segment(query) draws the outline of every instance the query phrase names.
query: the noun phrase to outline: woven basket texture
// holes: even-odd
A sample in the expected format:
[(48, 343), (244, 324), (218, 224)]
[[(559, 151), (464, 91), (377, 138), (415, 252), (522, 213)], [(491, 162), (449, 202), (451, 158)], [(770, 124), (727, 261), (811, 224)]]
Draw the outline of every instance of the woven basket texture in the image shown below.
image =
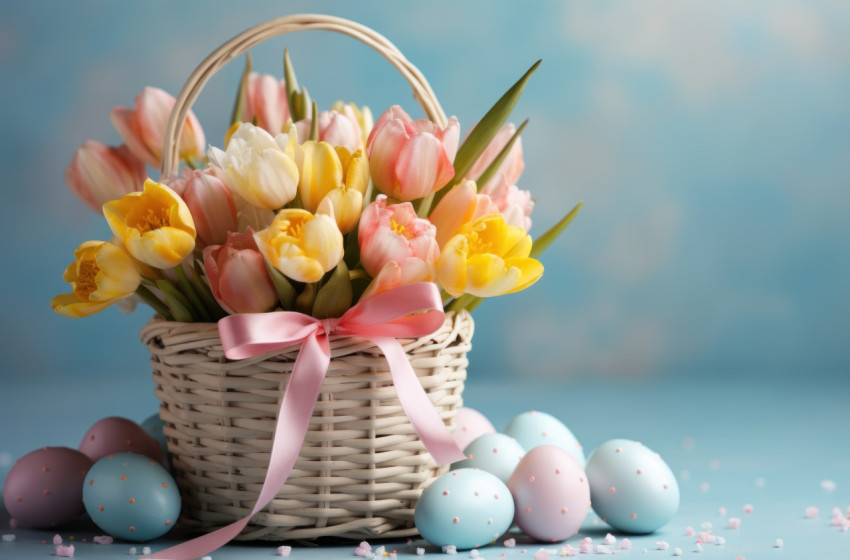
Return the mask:
[[(242, 540), (275, 540), (308, 539), (331, 536), (358, 539), (366, 537), (403, 537), (417, 535), (413, 520), (414, 507), (424, 487), (447, 469), (437, 467), (412, 428), (397, 398), (386, 360), (378, 348), (361, 338), (331, 336), (331, 362), (299, 456), (288, 480), (267, 507), (256, 515), (238, 538)], [(175, 476), (183, 500), (182, 525), (205, 532), (225, 525), (251, 513), (266, 474), (279, 403), (300, 346), (249, 359), (233, 361), (225, 359), (216, 323), (172, 323), (155, 316), (140, 333), (152, 355), (153, 377)], [(444, 422), (453, 427), (456, 409), (460, 407), (474, 325), (471, 316), (465, 312), (448, 314), (442, 327), (429, 337), (400, 340), (425, 391)]]

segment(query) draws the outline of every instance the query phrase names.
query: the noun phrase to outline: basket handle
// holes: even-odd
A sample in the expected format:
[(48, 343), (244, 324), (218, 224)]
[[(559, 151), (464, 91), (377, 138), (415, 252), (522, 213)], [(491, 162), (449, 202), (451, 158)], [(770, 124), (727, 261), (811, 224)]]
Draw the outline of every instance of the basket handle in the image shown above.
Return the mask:
[(323, 30), (332, 31), (350, 36), (373, 48), (393, 65), (412, 87), (414, 97), (419, 103), (427, 116), (440, 127), (447, 126), (447, 119), (432, 89), (420, 71), (387, 39), (370, 28), (346, 19), (320, 14), (302, 14), (281, 17), (263, 23), (244, 31), (222, 45), (199, 64), (182, 88), (170, 115), (165, 134), (160, 172), (162, 179), (175, 173), (179, 164), (179, 144), (183, 126), (177, 126), (184, 122), (189, 110), (207, 81), (225, 64), (267, 39), (292, 32), (306, 30)]

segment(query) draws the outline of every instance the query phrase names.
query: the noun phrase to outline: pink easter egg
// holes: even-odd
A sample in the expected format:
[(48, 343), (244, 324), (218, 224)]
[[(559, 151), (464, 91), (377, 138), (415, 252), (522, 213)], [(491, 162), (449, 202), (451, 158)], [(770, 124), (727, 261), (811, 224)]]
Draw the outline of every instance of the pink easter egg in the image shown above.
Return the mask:
[(143, 455), (164, 464), (164, 457), (160, 444), (140, 426), (131, 420), (119, 417), (107, 417), (97, 422), (89, 428), (78, 447), (79, 451), (87, 455), (95, 462), (104, 457), (112, 454), (129, 452)]
[(82, 489), (85, 475), (94, 462), (87, 456), (76, 450), (65, 447), (45, 447), (29, 453), (14, 463), (5, 480), (3, 491), (3, 498), (6, 509), (12, 517), (23, 525), (35, 528), (49, 528), (58, 527), (73, 520), (85, 511), (82, 496)]
[(508, 485), (513, 496), (515, 507), (515, 522), (526, 535), (542, 542), (553, 542), (565, 540), (578, 532), (588, 513), (590, 506), (590, 490), (586, 475), (576, 459), (562, 448), (551, 445), (542, 445), (529, 450), (518, 464)]
[(486, 434), (497, 433), (491, 422), (482, 413), (470, 408), (462, 407), (456, 411), (454, 438), (460, 449), (464, 449), (474, 440), (480, 436)]

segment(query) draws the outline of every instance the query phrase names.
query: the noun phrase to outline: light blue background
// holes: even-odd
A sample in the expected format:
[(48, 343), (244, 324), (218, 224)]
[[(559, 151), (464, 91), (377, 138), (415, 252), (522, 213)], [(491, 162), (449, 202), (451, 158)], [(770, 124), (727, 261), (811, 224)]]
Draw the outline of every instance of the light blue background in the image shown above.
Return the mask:
[[(127, 317), (114, 308), (86, 320), (63, 319), (49, 309), (49, 299), (67, 289), (60, 276), (80, 241), (109, 238), (108, 227), (69, 193), (61, 178), (75, 148), (88, 139), (120, 143), (107, 115), (113, 105), (129, 106), (143, 86), (156, 85), (176, 95), (188, 74), (215, 46), (249, 26), (286, 13), (325, 12), (353, 19), (384, 33), (426, 74), (448, 114), (457, 115), (465, 131), (536, 58), (544, 59), (514, 113), (514, 121), (532, 120), (523, 136), (526, 170), (519, 183), (537, 198), (532, 234), (538, 235), (581, 199), (586, 206), (568, 232), (542, 257), (547, 273), (530, 291), (486, 302), (477, 312), (468, 401), (487, 412), (486, 391), (520, 386), (563, 395), (563, 410), (549, 410), (567, 419), (573, 398), (599, 399), (569, 423), (590, 448), (609, 437), (665, 438), (656, 448), (677, 449), (679, 438), (712, 421), (710, 406), (688, 416), (688, 406), (632, 434), (614, 430), (644, 403), (661, 415), (655, 399), (632, 401), (626, 410), (608, 405), (606, 387), (615, 384), (638, 399), (675, 380), (676, 399), (714, 398), (732, 447), (716, 447), (752, 481), (744, 456), (750, 449), (735, 424), (756, 418), (775, 443), (784, 432), (812, 443), (813, 463), (825, 448), (838, 454), (806, 484), (848, 469), (847, 445), (830, 439), (847, 416), (837, 409), (840, 399), (818, 402), (818, 391), (847, 396), (850, 367), (850, 191), (850, 6), (842, 1), (777, 0), (685, 2), (671, 0), (639, 2), (200, 2), (8, 2), (0, 15), (0, 78), (3, 260), (0, 347), (0, 478), (12, 459), (40, 445), (76, 445), (86, 428), (100, 417), (119, 414), (139, 420), (156, 411), (146, 354), (136, 335), (150, 314), (145, 308)], [(394, 102), (419, 115), (407, 86), (379, 56), (348, 38), (316, 33), (281, 37), (252, 51), (256, 70), (280, 74), (282, 47), (289, 46), (301, 81), (324, 108), (339, 97), (370, 106), (376, 115)], [(211, 143), (220, 145), (242, 63), (237, 62), (212, 80), (194, 108)], [(825, 406), (821, 433), (794, 427), (793, 416)], [(763, 388), (788, 407), (766, 409)], [(720, 386), (738, 395), (728, 402)], [(809, 397), (797, 408), (797, 392)], [(683, 421), (682, 434), (669, 427)]]

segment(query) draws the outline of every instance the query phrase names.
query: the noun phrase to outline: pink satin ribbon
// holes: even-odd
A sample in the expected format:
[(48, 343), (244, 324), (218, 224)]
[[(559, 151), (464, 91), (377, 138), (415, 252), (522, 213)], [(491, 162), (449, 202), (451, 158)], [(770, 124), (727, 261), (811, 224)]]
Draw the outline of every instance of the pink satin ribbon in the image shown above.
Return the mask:
[(243, 530), (253, 516), (270, 502), (287, 479), (299, 454), (319, 392), (330, 362), (329, 334), (366, 338), (379, 347), (386, 357), (399, 400), (418, 436), (438, 464), (442, 465), (461, 460), (465, 457), (425, 393), (397, 338), (416, 338), (429, 335), (439, 329), (445, 318), (439, 292), (434, 284), (424, 282), (401, 286), (375, 295), (351, 308), (341, 318), (320, 320), (297, 312), (281, 312), (232, 315), (219, 320), (219, 333), (228, 359), (242, 359), (302, 344), (280, 404), (267, 473), (256, 504), (249, 515), (215, 531), (150, 555), (142, 560), (191, 560), (204, 556), (228, 543)]

